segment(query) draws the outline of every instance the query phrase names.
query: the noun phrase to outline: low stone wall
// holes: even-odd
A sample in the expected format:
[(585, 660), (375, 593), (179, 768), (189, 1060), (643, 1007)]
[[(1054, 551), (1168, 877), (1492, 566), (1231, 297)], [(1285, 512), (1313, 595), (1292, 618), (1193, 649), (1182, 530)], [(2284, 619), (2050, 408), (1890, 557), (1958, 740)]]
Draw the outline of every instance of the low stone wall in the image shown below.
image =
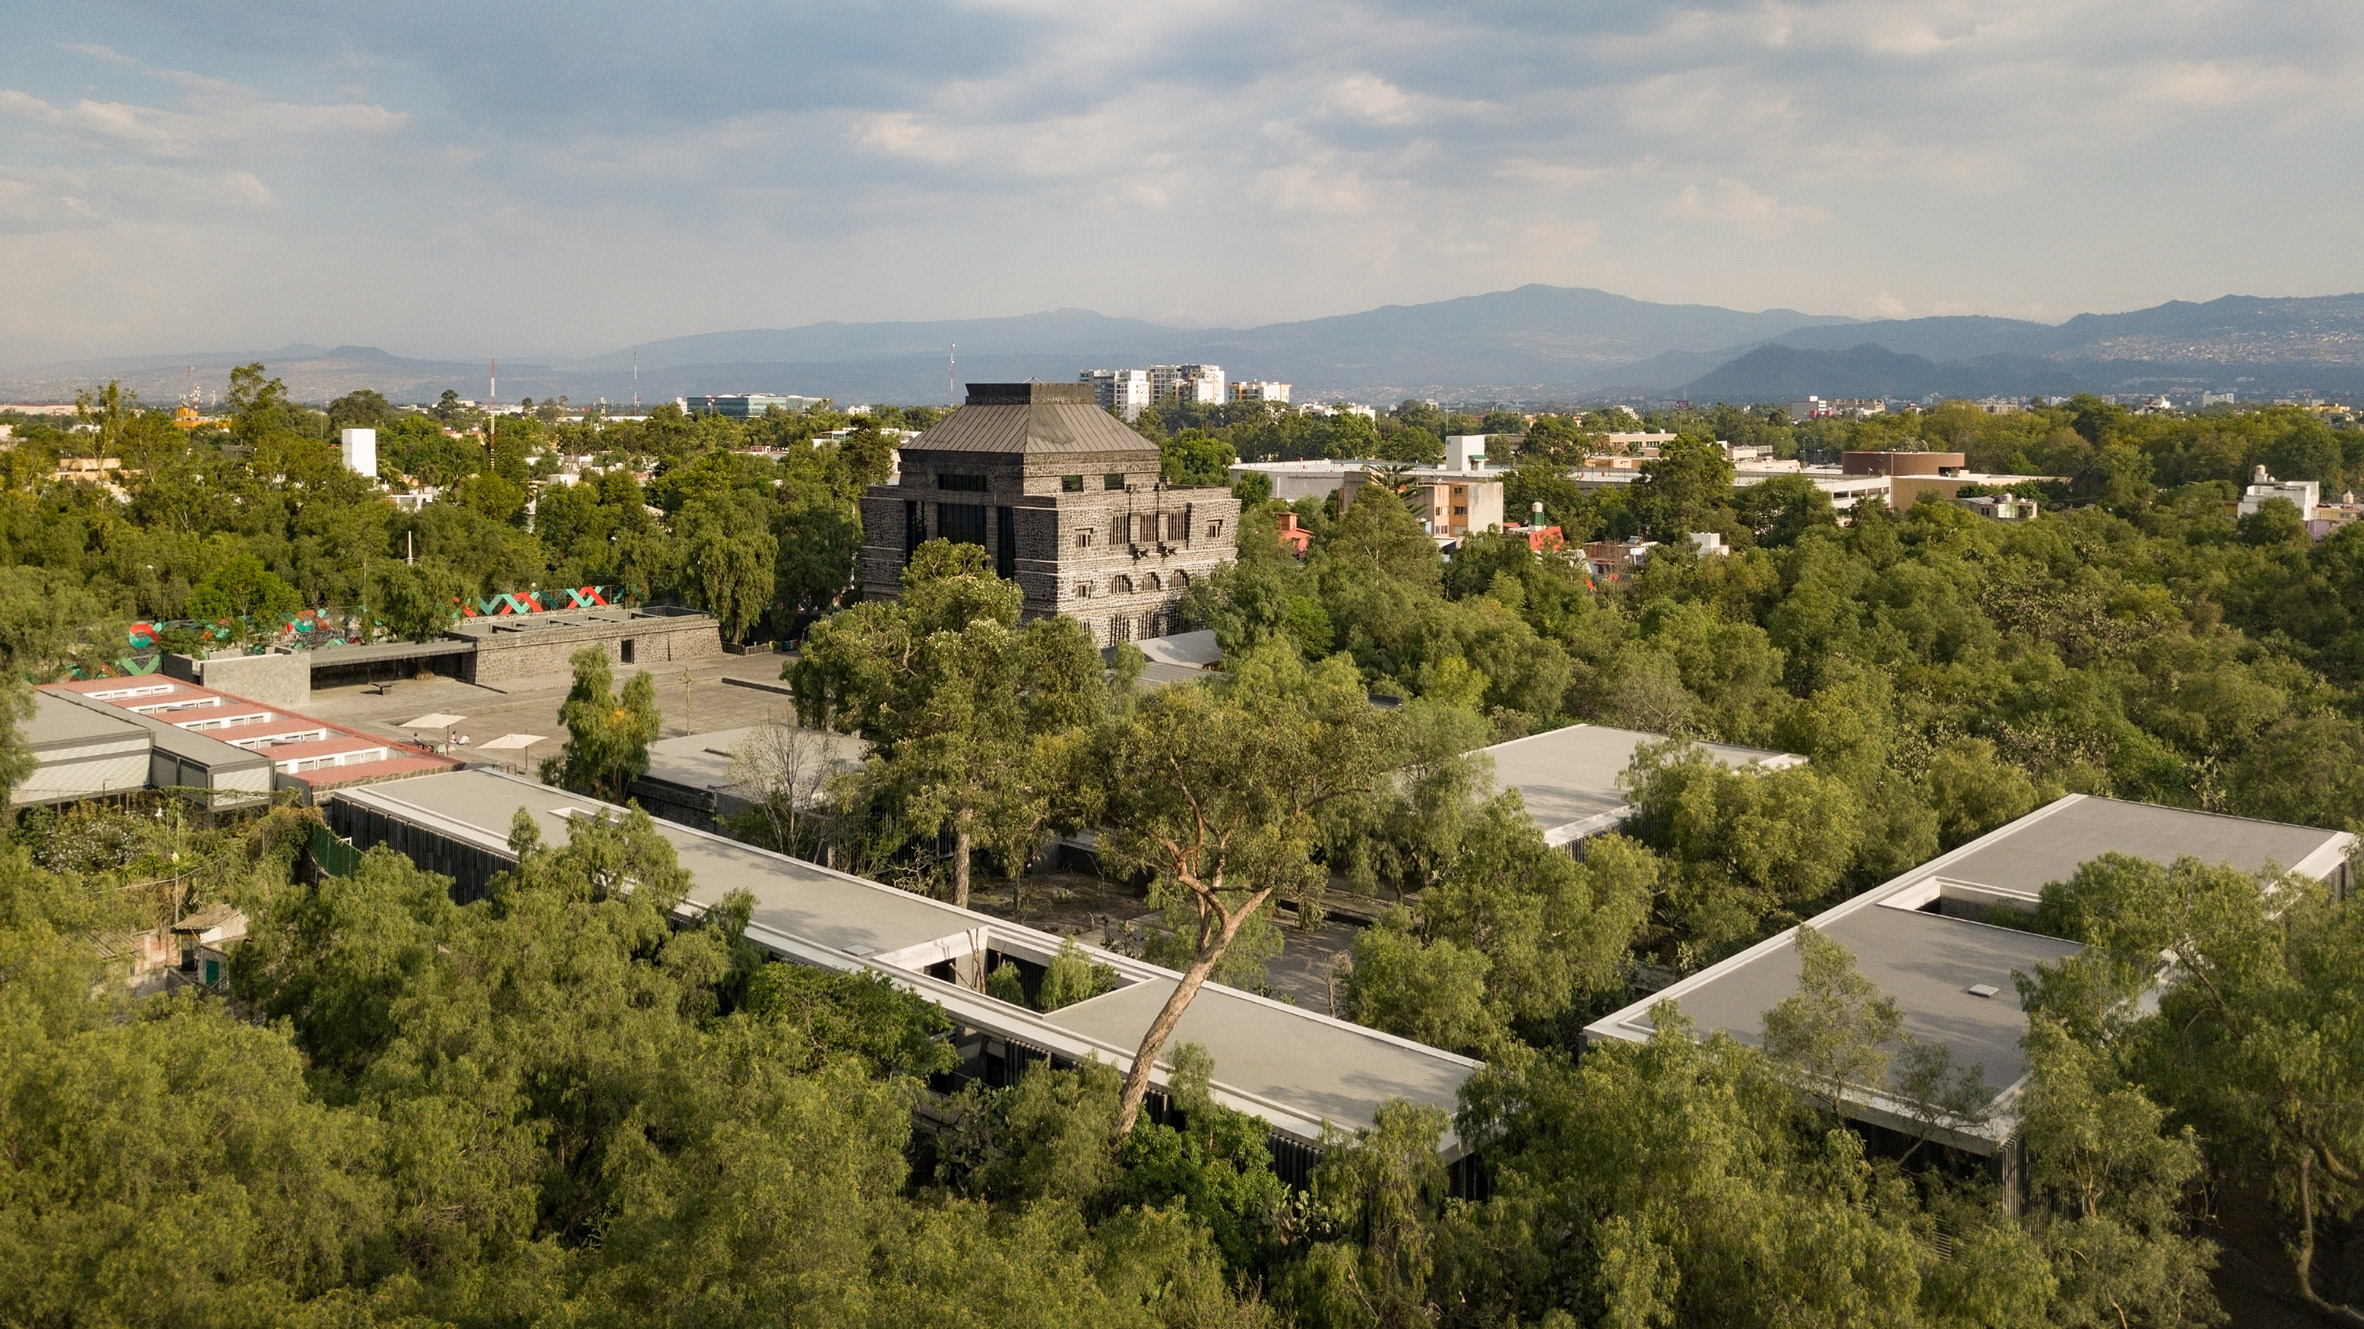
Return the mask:
[(284, 652), (258, 655), (226, 655), (203, 660), (171, 653), (163, 661), (164, 674), (219, 692), (275, 707), (299, 709), (309, 704), (311, 685), (311, 663), (307, 655)]
[(587, 646), (601, 646), (612, 665), (648, 667), (718, 658), (723, 652), (717, 619), (699, 612), (673, 615), (653, 614), (590, 621), (538, 622), (523, 617), (513, 624), (498, 623), (469, 632), (477, 647), (469, 659), (467, 681), (482, 684), (567, 673), (571, 669), (570, 656)]

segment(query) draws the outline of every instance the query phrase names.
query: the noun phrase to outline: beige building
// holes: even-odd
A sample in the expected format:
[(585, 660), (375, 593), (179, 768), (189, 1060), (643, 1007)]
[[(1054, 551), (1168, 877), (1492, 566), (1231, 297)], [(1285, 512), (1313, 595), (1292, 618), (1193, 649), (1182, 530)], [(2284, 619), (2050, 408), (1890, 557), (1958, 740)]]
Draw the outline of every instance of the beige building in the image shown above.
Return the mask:
[(902, 447), (898, 482), (870, 487), (861, 502), (865, 534), (859, 575), (866, 599), (887, 599), (899, 594), (901, 572), (920, 543), (937, 538), (983, 546), (997, 574), (1021, 585), (1026, 618), (1063, 614), (1075, 618), (1103, 645), (1172, 633), (1180, 627), (1179, 607), (1191, 584), (1234, 557), (1239, 504), (1226, 487), (1175, 487), (1162, 480), (1158, 449), (1095, 404), (1091, 384), (970, 384), (967, 405)]
[(1367, 464), (1345, 478), (1339, 491), (1340, 511), (1348, 510), (1366, 484), (1400, 484), (1408, 507), (1432, 538), (1458, 538), (1500, 527), (1504, 520), (1504, 468), (1491, 465), (1486, 455), (1487, 435), (1460, 435), (1448, 439), (1444, 466), (1414, 468), (1395, 474)]

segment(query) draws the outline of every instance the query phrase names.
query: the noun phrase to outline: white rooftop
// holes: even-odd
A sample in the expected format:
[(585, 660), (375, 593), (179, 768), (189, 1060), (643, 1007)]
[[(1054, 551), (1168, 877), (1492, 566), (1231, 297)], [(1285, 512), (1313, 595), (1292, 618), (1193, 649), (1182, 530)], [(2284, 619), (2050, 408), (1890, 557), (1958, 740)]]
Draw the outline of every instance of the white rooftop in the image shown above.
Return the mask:
[[(1098, 1059), (1123, 1069), (1177, 973), (1127, 957), (1086, 947), (1095, 960), (1115, 967), (1125, 984), (1112, 992), (1045, 1015), (927, 975), (927, 966), (986, 947), (1047, 962), (1059, 952), (1061, 938), (661, 819), (654, 823), (693, 878), (690, 910), (701, 910), (737, 888), (756, 898), (747, 935), (777, 956), (843, 970), (870, 969), (941, 1005), (956, 1021), (1078, 1060)], [(1325, 1123), (1350, 1130), (1371, 1126), (1377, 1108), (1394, 1098), (1455, 1110), (1460, 1086), (1478, 1064), (1466, 1058), (1210, 982), (1198, 994), (1173, 1042), (1198, 1042), (1213, 1055), (1217, 1098), (1311, 1144), (1320, 1142)], [(527, 780), (482, 769), (340, 790), (341, 799), (505, 858), (510, 820), (520, 806), (532, 811), (547, 844), (564, 843), (573, 817), (622, 809)]]
[[(1996, 904), (2032, 908), (2045, 885), (2067, 879), (2081, 864), (2113, 851), (2167, 864), (2187, 855), (2255, 874), (2272, 867), (2317, 879), (2342, 877), (2352, 834), (2071, 794), (1814, 917), (1808, 923), (1853, 953), (1861, 972), (1897, 1002), (1908, 1034), (1951, 1049), (1957, 1068), (1980, 1067), (1998, 1118), (1977, 1134), (1936, 1133), (1947, 1142), (1975, 1153), (1990, 1153), (2009, 1137), (2008, 1113), (2023, 1080), (2025, 1019), (2013, 977), (2079, 952), (2079, 944), (1969, 918)], [(1721, 1031), (1752, 1045), (1762, 1044), (1764, 1012), (1796, 992), (1800, 969), (1793, 928), (1587, 1026), (1586, 1039), (1646, 1040), (1654, 1030), (1649, 1011), (1660, 1001), (1673, 1001), (1702, 1033)], [(1868, 1120), (1902, 1125), (1896, 1104), (1870, 1101), (1861, 1110)]]
[[(1496, 787), (1519, 789), (1531, 816), (1543, 830), (1548, 844), (1561, 845), (1615, 828), (1633, 811), (1628, 793), (1619, 783), (1639, 747), (1667, 741), (1665, 736), (1607, 726), (1578, 724), (1497, 744), (1480, 751), (1492, 761)], [(1733, 745), (1698, 742), (1690, 744), (1726, 766), (1775, 770), (1806, 763), (1804, 756)]]

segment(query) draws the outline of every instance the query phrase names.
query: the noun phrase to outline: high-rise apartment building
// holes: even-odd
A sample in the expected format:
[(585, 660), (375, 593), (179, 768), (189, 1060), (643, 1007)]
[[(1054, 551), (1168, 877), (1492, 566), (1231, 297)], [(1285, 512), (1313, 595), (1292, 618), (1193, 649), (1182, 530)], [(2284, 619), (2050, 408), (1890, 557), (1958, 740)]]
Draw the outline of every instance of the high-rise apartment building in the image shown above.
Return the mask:
[(902, 446), (899, 481), (868, 488), (861, 502), (864, 532), (859, 576), (867, 599), (894, 598), (912, 553), (929, 538), (982, 545), (998, 574), (1020, 584), (1026, 618), (1063, 614), (1079, 620), (1102, 645), (1174, 633), (1188, 587), (1234, 557), (1240, 504), (1227, 487), (1176, 487), (1162, 479), (1159, 449), (1100, 408), (1091, 382), (1072, 384), (969, 384), (967, 405)]
[(1286, 405), (1291, 402), (1291, 385), (1286, 383), (1256, 380), (1234, 382), (1230, 387), (1230, 400), (1237, 402), (1262, 402)]
[(1091, 386), (1094, 403), (1104, 410), (1113, 411), (1129, 422), (1137, 419), (1142, 409), (1152, 404), (1154, 400), (1150, 371), (1143, 369), (1103, 370), (1086, 371), (1078, 377), (1080, 382)]
[(1177, 405), (1221, 405), (1226, 399), (1224, 372), (1220, 366), (1204, 364), (1154, 365), (1148, 369), (1154, 403), (1160, 406)]

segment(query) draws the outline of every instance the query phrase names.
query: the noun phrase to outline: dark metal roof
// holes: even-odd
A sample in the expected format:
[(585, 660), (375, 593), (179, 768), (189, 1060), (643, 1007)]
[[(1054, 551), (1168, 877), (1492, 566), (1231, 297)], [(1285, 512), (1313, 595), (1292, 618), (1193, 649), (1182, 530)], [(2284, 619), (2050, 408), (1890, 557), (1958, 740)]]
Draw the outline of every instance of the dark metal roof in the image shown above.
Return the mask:
[(1048, 383), (1037, 381), (1014, 383), (971, 383), (967, 385), (967, 405), (1015, 405), (1055, 403), (1093, 405), (1095, 398), (1092, 386), (1084, 383)]
[(1145, 464), (1156, 464), (1157, 448), (1113, 416), (1090, 403), (1038, 401), (1027, 405), (967, 405), (902, 446), (903, 453), (958, 452), (989, 454), (1137, 454)]

